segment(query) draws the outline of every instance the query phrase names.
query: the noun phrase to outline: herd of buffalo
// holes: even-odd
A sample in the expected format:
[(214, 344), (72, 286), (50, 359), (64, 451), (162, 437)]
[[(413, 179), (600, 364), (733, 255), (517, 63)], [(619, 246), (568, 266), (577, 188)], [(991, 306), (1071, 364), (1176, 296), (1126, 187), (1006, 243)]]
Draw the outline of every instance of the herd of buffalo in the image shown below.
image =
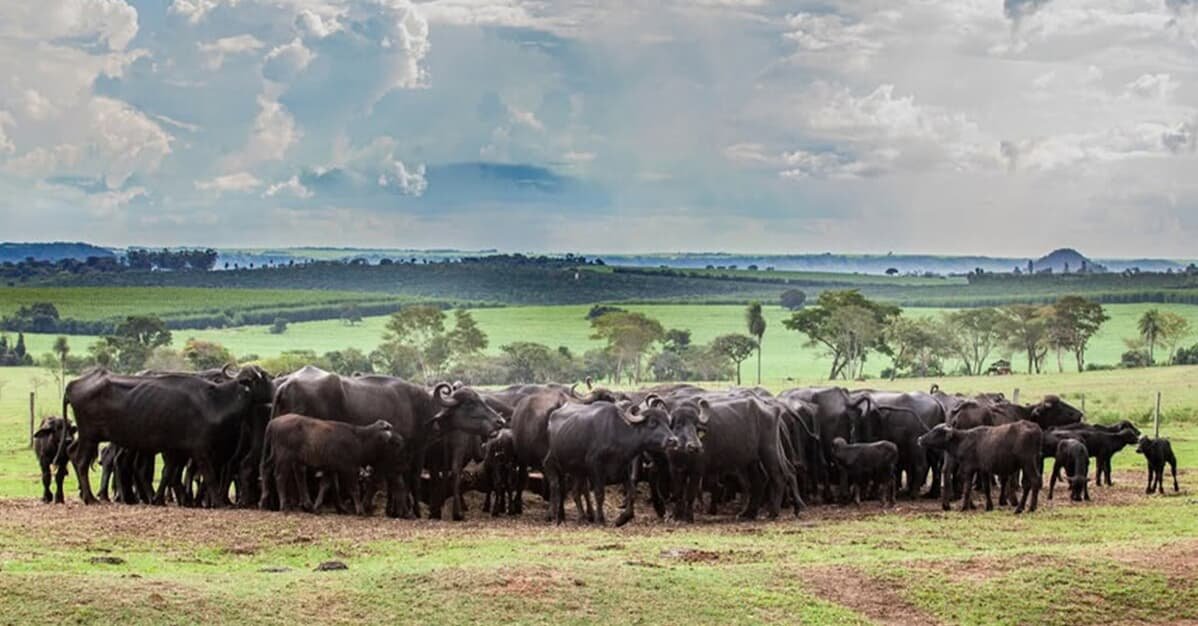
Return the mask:
[[(553, 384), (519, 385), (492, 391), (447, 382), (430, 387), (383, 375), (342, 376), (309, 366), (275, 379), (258, 367), (250, 366), (190, 373), (160, 372), (120, 375), (98, 368), (67, 384), (61, 417), (46, 418), (34, 437), (47, 501), (61, 501), (68, 461), (75, 469), (83, 502), (112, 499), (122, 502), (214, 507), (231, 505), (318, 512), (326, 507), (369, 515), (380, 498), (389, 517), (420, 517), (422, 503), (436, 519), (448, 501), (453, 520), (464, 519), (463, 490), (485, 493), (482, 508), (492, 515), (522, 514), (526, 489), (547, 498), (550, 518), (559, 523), (565, 520), (567, 495), (572, 498), (580, 519), (605, 524), (604, 500), (608, 485), (624, 486), (617, 526), (632, 520), (640, 483), (645, 483), (656, 514), (693, 522), (698, 501), (710, 516), (735, 501), (740, 519), (756, 519), (762, 507), (772, 519), (786, 506), (798, 514), (808, 501), (843, 502), (875, 498), (885, 506), (894, 504), (897, 490), (910, 498), (940, 498), (944, 509), (959, 495), (963, 509), (972, 508), (972, 489), (982, 489), (990, 511), (992, 486), (1000, 489), (999, 505), (1013, 505), (1016, 513), (1036, 510), (1045, 460), (1053, 460), (1048, 499), (1061, 473), (1073, 500), (1089, 499), (1090, 461), (1094, 459), (1094, 485), (1111, 484), (1111, 457), (1130, 444), (1149, 461), (1148, 492), (1164, 491), (1164, 465), (1169, 464), (1177, 491), (1176, 461), (1168, 440), (1146, 438), (1128, 421), (1108, 426), (1085, 424), (1082, 412), (1054, 395), (1027, 406), (993, 393), (969, 397), (939, 391), (904, 393), (837, 388), (798, 388), (775, 395), (759, 388), (712, 391), (683, 383), (626, 392)], [(102, 472), (97, 495), (88, 472), (98, 458)], [(156, 459), (161, 454), (161, 472), (155, 488)]]

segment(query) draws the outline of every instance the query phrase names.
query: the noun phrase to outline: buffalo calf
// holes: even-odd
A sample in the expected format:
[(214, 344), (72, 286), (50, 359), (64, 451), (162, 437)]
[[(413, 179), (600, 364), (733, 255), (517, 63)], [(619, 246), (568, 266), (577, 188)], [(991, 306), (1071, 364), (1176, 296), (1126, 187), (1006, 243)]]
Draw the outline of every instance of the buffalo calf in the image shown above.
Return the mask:
[[(66, 450), (73, 440), (77, 429), (68, 419), (60, 417), (47, 417), (42, 420), (40, 427), (34, 434), (33, 448), (40, 466), (44, 491), (42, 501), (64, 503), (63, 482), (68, 472)], [(52, 468), (57, 491), (53, 495), (50, 489)]]
[(1164, 438), (1153, 439), (1146, 437), (1140, 437), (1136, 452), (1145, 456), (1148, 464), (1148, 484), (1145, 493), (1152, 494), (1155, 490), (1164, 495), (1163, 476), (1165, 463), (1170, 465), (1175, 493), (1180, 490), (1177, 479), (1177, 461), (1168, 439)]
[(1061, 469), (1065, 470), (1067, 480), (1070, 486), (1070, 493), (1072, 501), (1090, 500), (1088, 489), (1088, 482), (1089, 454), (1087, 448), (1081, 441), (1070, 439), (1062, 439), (1057, 442), (1055, 453), (1055, 460), (1050, 481), (1050, 486), (1047, 497), (1051, 500), (1053, 496), (1054, 488)]
[(851, 487), (855, 503), (859, 505), (861, 493), (873, 485), (881, 486), (882, 491), (880, 498), (883, 507), (895, 505), (896, 470), (899, 459), (898, 445), (888, 441), (859, 444), (848, 444), (842, 437), (833, 439), (832, 448), (832, 457), (837, 466), (841, 479), (841, 489), (844, 493)]
[[(357, 515), (364, 515), (359, 478), (361, 468), (369, 466), (393, 489), (400, 478), (400, 466), (404, 440), (387, 421), (380, 420), (365, 426), (322, 420), (296, 414), (287, 414), (270, 420), (265, 432), (264, 452), (260, 470), (262, 499), (259, 506), (268, 507), (271, 487), (277, 486), (280, 505), (285, 510), (292, 506), (287, 496), (289, 484), (297, 487), (303, 508), (317, 512), (327, 492), (336, 484), (349, 489)], [(308, 491), (307, 470), (321, 470), (324, 475), (316, 501), (312, 502)]]
[[(971, 493), (976, 477), (981, 477), (986, 499), (986, 510), (992, 510), (991, 489), (991, 476), (1006, 477), (1022, 472), (1023, 495), (1014, 512), (1035, 511), (1041, 486), (1040, 456), (1043, 432), (1039, 425), (1029, 421), (1021, 420), (996, 426), (978, 426), (964, 431), (941, 423), (918, 439), (918, 443), (926, 449), (944, 451), (948, 456), (943, 476), (951, 478), (953, 465), (960, 469), (964, 487), (962, 510), (972, 509)], [(948, 511), (950, 489), (945, 487), (942, 491), (942, 507)]]

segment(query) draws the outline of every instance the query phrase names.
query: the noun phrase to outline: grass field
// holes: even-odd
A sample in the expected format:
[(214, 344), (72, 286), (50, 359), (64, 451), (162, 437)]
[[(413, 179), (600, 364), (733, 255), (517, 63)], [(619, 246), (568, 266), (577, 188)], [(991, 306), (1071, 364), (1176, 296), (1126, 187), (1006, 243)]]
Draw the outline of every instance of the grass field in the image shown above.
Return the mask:
[(129, 315), (153, 314), (164, 318), (228, 310), (238, 310), (385, 300), (379, 295), (348, 291), (326, 291), (279, 289), (224, 289), (157, 287), (74, 287), (70, 288), (0, 287), (0, 315), (10, 315), (20, 307), (39, 302), (53, 302), (61, 317), (88, 321), (122, 319)]
[[(179, 347), (189, 337), (218, 341), (240, 355), (272, 356), (286, 350), (309, 349), (319, 353), (353, 347), (368, 351), (380, 344), (386, 317), (368, 317), (361, 324), (349, 326), (338, 320), (292, 323), (285, 334), (273, 335), (264, 325), (224, 329), (175, 331), (175, 343)], [(516, 341), (536, 341), (553, 347), (564, 345), (579, 354), (602, 343), (590, 339), (590, 327), (585, 318), (588, 306), (555, 306), (551, 307), (506, 307), (474, 310), (474, 316), (489, 339), (489, 351), (496, 354), (501, 346)], [(782, 386), (789, 378), (801, 383), (826, 379), (829, 360), (817, 349), (804, 347), (803, 336), (785, 328), (782, 323), (790, 314), (779, 307), (769, 305), (764, 309), (768, 324), (763, 343), (763, 383)], [(692, 330), (694, 342), (704, 343), (721, 334), (744, 331), (743, 307), (734, 305), (628, 305), (629, 309), (643, 312), (659, 320), (667, 328), (685, 328)], [(1198, 306), (1180, 305), (1116, 304), (1105, 307), (1111, 319), (1093, 340), (1088, 355), (1089, 363), (1116, 364), (1126, 348), (1122, 339), (1134, 336), (1136, 320), (1148, 308), (1174, 311), (1186, 317), (1198, 328)], [(50, 350), (54, 335), (31, 335), (26, 336), (30, 352), (39, 355)], [(874, 378), (890, 361), (877, 354), (865, 369)], [(907, 309), (906, 316), (938, 315), (947, 309)], [(95, 338), (71, 337), (71, 345), (81, 351)], [(755, 370), (755, 361), (751, 359), (743, 365), (745, 377)], [(1017, 370), (1024, 366), (1018, 354), (1012, 361)], [(1066, 371), (1074, 367), (1066, 354)], [(1055, 372), (1055, 359), (1049, 358), (1049, 365)], [(1000, 350), (990, 360), (1001, 358)], [(1187, 344), (1198, 340), (1195, 336)]]
[[(1142, 494), (1142, 459), (1127, 449), (1115, 458), (1115, 488), (1092, 487), (1093, 503), (1041, 500), (1042, 510), (1018, 518), (1005, 511), (945, 514), (933, 503), (900, 501), (898, 508), (815, 506), (796, 521), (734, 523), (729, 511), (691, 526), (656, 521), (646, 505), (630, 526), (618, 530), (546, 525), (538, 498), (529, 498), (533, 512), (521, 518), (493, 521), (482, 516), (473, 495), (467, 523), (119, 506), (47, 506), (33, 500), (40, 488), (32, 455), (26, 447), (27, 387), (44, 373), (32, 368), (0, 369), (0, 515), (0, 623), (293, 623), (297, 622), (502, 623), (552, 624), (571, 623), (858, 623), (1071, 624), (1174, 623), (1198, 619), (1198, 521), (1191, 468), (1198, 460), (1198, 431), (1186, 406), (1198, 407), (1198, 367), (1030, 377), (947, 379), (940, 382), (952, 390), (994, 389), (996, 383), (1020, 385), (1026, 395), (1060, 390), (1103, 409), (1095, 418), (1138, 414), (1150, 389), (1165, 391), (1167, 435), (1172, 438), (1182, 467), (1182, 494), (1149, 497)], [(37, 411), (54, 411), (58, 398), (45, 387)], [(349, 570), (318, 573), (314, 567), (327, 560), (343, 561)], [(931, 381), (898, 381), (909, 388), (923, 388)]]

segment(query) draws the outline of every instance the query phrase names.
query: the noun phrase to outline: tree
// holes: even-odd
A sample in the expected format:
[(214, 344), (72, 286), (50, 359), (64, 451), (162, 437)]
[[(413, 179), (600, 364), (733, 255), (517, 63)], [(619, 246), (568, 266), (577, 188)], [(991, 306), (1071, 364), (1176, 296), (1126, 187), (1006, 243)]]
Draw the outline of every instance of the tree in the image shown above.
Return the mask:
[(946, 314), (945, 320), (949, 333), (949, 350), (960, 358), (968, 375), (981, 375), (985, 370), (985, 364), (990, 355), (1002, 338), (1000, 326), (1004, 316), (995, 308), (975, 308), (961, 310)]
[(797, 310), (802, 308), (806, 301), (806, 295), (803, 291), (796, 289), (790, 289), (783, 292), (780, 297), (780, 303), (783, 308), (790, 310)]
[(554, 364), (555, 358), (561, 357), (547, 346), (538, 343), (521, 341), (499, 347), (502, 353), (506, 356), (509, 382), (514, 383), (528, 383), (547, 382), (551, 376), (551, 372), (555, 369)]
[(1190, 335), (1192, 330), (1189, 320), (1174, 312), (1167, 311), (1161, 313), (1159, 322), (1160, 326), (1158, 341), (1167, 350), (1166, 363), (1172, 363), (1177, 349)]
[(338, 351), (331, 351), (324, 354), (323, 359), (330, 365), (330, 371), (347, 376), (356, 373), (373, 373), (373, 368), (370, 357), (357, 348), (348, 348)]
[(674, 352), (680, 352), (690, 347), (692, 340), (690, 330), (680, 329), (670, 329), (666, 331), (663, 342), (663, 351)]
[(715, 353), (722, 356), (735, 364), (737, 386), (741, 384), (741, 363), (748, 358), (757, 348), (757, 342), (751, 337), (739, 334), (727, 334), (715, 338), (709, 348)]
[(1005, 336), (1008, 347), (1013, 351), (1020, 351), (1027, 355), (1027, 373), (1040, 373), (1040, 364), (1048, 349), (1047, 345), (1049, 336), (1048, 319), (1052, 310), (1030, 305), (1018, 304), (1008, 306), (1001, 309), (1002, 318), (999, 323), (998, 332)]
[(340, 318), (344, 323), (351, 326), (360, 323), (362, 320), (362, 316), (356, 303), (346, 303), (341, 306)]
[(762, 306), (760, 302), (753, 301), (749, 304), (746, 310), (746, 324), (749, 335), (755, 338), (757, 345), (756, 351), (757, 355), (757, 374), (756, 381), (759, 386), (761, 383), (761, 370), (762, 358), (761, 349), (763, 336), (767, 327), (767, 323), (762, 313)]
[(477, 355), (488, 347), (488, 339), (486, 335), (478, 326), (471, 313), (465, 309), (456, 309), (454, 313), (455, 319), (454, 328), (448, 334), (448, 341), (451, 355), (455, 358), (471, 358)]
[(231, 352), (220, 343), (190, 338), (185, 342), (182, 352), (191, 369), (196, 370), (219, 368), (229, 364), (236, 364), (237, 360)]
[(26, 360), (27, 352), (24, 335), (23, 332), (19, 332), (17, 341), (15, 346), (13, 352), (17, 358), (18, 362), (22, 363)]
[(280, 317), (276, 317), (269, 328), (269, 332), (272, 334), (282, 334), (286, 332), (288, 327), (288, 321), (284, 318)]
[(888, 276), (893, 276), (891, 277), (898, 275), (900, 271), (896, 268), (894, 267), (890, 267), (884, 272)]
[(1137, 326), (1139, 336), (1146, 345), (1148, 353), (1148, 365), (1155, 364), (1155, 347), (1157, 342), (1160, 337), (1162, 328), (1162, 315), (1160, 311), (1154, 308), (1147, 311), (1138, 319)]
[[(385, 325), (384, 346), (390, 346), (384, 350), (393, 355), (405, 352), (416, 358), (416, 365), (426, 383), (431, 380), (436, 366), (441, 363), (431, 361), (430, 355), (438, 342), (443, 341), (445, 314), (440, 308), (430, 305), (410, 305), (393, 314)], [(400, 350), (402, 346), (411, 350)]]
[(820, 293), (816, 305), (794, 312), (791, 318), (783, 321), (785, 328), (803, 333), (808, 337), (807, 346), (823, 346), (832, 360), (829, 379), (861, 377), (866, 359), (872, 349), (889, 355), (891, 349), (885, 344), (883, 330), (892, 318), (898, 317), (901, 311), (897, 306), (879, 303), (868, 299), (856, 290), (834, 291), (830, 290)]
[(901, 369), (926, 378), (938, 360), (939, 355), (946, 349), (946, 342), (943, 336), (945, 332), (942, 326), (930, 317), (910, 318), (901, 316), (892, 319), (885, 330), (885, 341), (892, 351), (891, 380), (895, 378)]
[(154, 349), (169, 345), (172, 339), (171, 333), (162, 320), (155, 316), (129, 316), (117, 326), (113, 335), (105, 337), (105, 340), (116, 353), (115, 364), (120, 371), (136, 371), (144, 368)]
[(1073, 352), (1079, 373), (1085, 370), (1085, 355), (1089, 341), (1109, 318), (1100, 304), (1079, 296), (1070, 296), (1061, 297), (1050, 309), (1047, 320), (1048, 344), (1058, 351), (1058, 369), (1063, 370), (1060, 357), (1061, 351), (1066, 350)]
[[(66, 364), (70, 349), (67, 337), (63, 336), (57, 336), (53, 345), (52, 350), (58, 360), (59, 370), (59, 379), (61, 383), (65, 378)], [(60, 386), (60, 394), (64, 391)]]
[(608, 347), (617, 360), (615, 376), (619, 379), (626, 365), (633, 364), (634, 380), (639, 382), (641, 378), (641, 357), (655, 343), (664, 338), (665, 333), (661, 323), (641, 313), (633, 312), (619, 311), (606, 313), (592, 320), (591, 324), (593, 331), (591, 338), (606, 341)]

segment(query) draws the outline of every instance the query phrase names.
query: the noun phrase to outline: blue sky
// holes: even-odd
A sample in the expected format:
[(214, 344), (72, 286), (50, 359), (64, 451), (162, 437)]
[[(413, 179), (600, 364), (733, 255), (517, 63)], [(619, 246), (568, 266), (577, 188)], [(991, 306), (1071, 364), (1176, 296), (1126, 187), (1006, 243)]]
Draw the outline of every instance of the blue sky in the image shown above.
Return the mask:
[(1034, 255), (1065, 244), (1098, 256), (1191, 256), (1197, 235), (1198, 9), (1191, 0), (877, 0), (772, 2), (765, 0), (425, 0), (154, 0), (19, 0), (0, 7), (0, 240), (79, 239), (114, 245), (340, 245), (596, 251), (889, 251)]

